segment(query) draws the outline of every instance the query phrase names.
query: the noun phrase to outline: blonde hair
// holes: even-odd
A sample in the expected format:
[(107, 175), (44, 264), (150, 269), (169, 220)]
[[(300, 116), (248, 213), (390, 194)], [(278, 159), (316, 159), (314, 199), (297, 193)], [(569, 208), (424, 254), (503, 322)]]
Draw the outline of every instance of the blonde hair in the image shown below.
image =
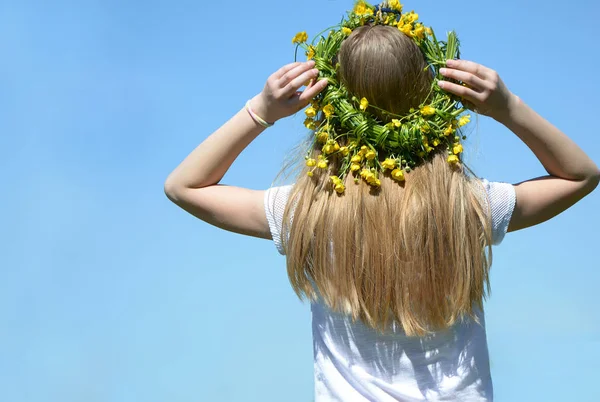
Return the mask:
[[(406, 175), (406, 183), (400, 184), (387, 175), (381, 175), (381, 188), (375, 189), (348, 176), (345, 181), (346, 191), (342, 196), (332, 191), (329, 176), (340, 169), (340, 160), (331, 158), (328, 170), (309, 178), (306, 166), (299, 176), (285, 208), (282, 240), (286, 251), (288, 275), (293, 288), (299, 297), (314, 300), (320, 297), (334, 311), (345, 313), (380, 331), (385, 331), (391, 323), (400, 324), (408, 336), (419, 336), (449, 327), (465, 316), (476, 317), (475, 307), (480, 309), (489, 287), (488, 273), (491, 262), (491, 228), (479, 181), (468, 176), (460, 166), (450, 167), (443, 152), (438, 152)], [(349, 90), (358, 97), (365, 96), (376, 106), (395, 113), (403, 113), (423, 102), (427, 98), (432, 78), (418, 47), (397, 29), (385, 26), (366, 26), (355, 30), (339, 51), (340, 74)], [(321, 153), (317, 144), (312, 151), (315, 158)]]

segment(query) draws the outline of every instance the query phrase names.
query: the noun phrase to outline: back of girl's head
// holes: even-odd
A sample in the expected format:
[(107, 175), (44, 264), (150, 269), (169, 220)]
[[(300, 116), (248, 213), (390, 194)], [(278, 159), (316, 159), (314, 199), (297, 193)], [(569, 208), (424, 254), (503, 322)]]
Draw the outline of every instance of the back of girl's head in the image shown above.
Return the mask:
[(340, 65), (340, 75), (349, 91), (359, 97), (366, 97), (374, 106), (396, 114), (406, 114), (410, 108), (417, 108), (427, 97), (430, 91), (432, 78), (420, 49), (411, 39), (394, 27), (376, 25), (374, 26), (364, 26), (357, 29), (343, 42), (338, 57)]
[[(475, 317), (474, 308), (482, 305), (488, 280), (490, 234), (487, 213), (478, 193), (478, 182), (467, 177), (460, 166), (450, 166), (446, 151), (435, 150), (422, 163), (407, 172), (404, 182), (393, 180), (389, 172), (380, 175), (381, 186), (375, 188), (364, 181), (349, 175), (344, 178), (345, 192), (339, 195), (331, 189), (330, 176), (335, 176), (345, 162), (340, 154), (328, 156), (328, 167), (312, 173), (313, 168), (305, 166), (298, 178), (288, 202), (284, 219), (283, 242), (286, 248), (288, 273), (293, 288), (300, 297), (321, 298), (331, 309), (348, 314), (372, 327), (383, 331), (393, 322), (400, 324), (408, 335), (421, 335), (451, 326), (464, 315)], [(400, 116), (426, 102), (431, 90), (432, 75), (419, 47), (395, 27), (383, 26), (364, 26), (356, 29), (343, 43), (337, 56), (340, 78), (348, 90), (348, 96), (369, 98), (369, 104), (376, 106), (374, 113), (382, 121), (388, 120), (387, 113), (378, 113), (379, 108)], [(322, 153), (321, 144), (314, 143), (311, 157), (317, 159)], [(388, 156), (384, 150), (377, 151), (380, 162)]]

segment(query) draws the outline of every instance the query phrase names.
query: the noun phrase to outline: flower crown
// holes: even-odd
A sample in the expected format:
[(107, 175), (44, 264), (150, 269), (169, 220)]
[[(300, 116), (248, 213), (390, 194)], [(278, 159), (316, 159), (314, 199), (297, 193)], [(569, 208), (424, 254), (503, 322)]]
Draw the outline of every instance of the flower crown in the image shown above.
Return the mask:
[[(341, 195), (345, 190), (344, 180), (351, 172), (357, 185), (360, 181), (359, 176), (373, 187), (381, 187), (379, 175), (388, 171), (397, 182), (405, 181), (405, 173), (421, 163), (435, 150), (446, 149), (448, 153), (448, 163), (455, 165), (459, 163), (463, 148), (458, 134), (459, 128), (470, 122), (470, 115), (459, 116), (466, 111), (459, 98), (442, 90), (436, 82), (442, 78), (438, 70), (446, 65), (446, 60), (459, 58), (459, 42), (455, 32), (450, 32), (446, 42), (438, 41), (433, 30), (418, 22), (419, 16), (414, 11), (402, 13), (403, 7), (398, 0), (391, 0), (379, 6), (372, 6), (364, 1), (360, 0), (337, 27), (328, 30), (327, 37), (322, 32), (309, 46), (307, 32), (300, 32), (291, 41), (304, 49), (309, 60), (314, 59), (316, 68), (320, 71), (320, 78), (326, 78), (329, 83), (325, 90), (317, 96), (306, 110), (305, 126), (315, 132), (312, 149), (317, 142), (322, 145), (321, 153), (315, 161), (309, 153), (306, 157), (306, 164), (313, 169), (307, 173), (312, 177), (315, 171), (328, 169), (330, 156), (337, 155), (342, 161), (337, 176), (331, 176), (332, 188)], [(434, 77), (430, 94), (426, 103), (404, 115), (397, 115), (370, 105), (366, 98), (359, 99), (351, 94), (338, 77), (339, 64), (335, 61), (343, 41), (357, 28), (365, 25), (380, 25), (397, 27), (400, 31), (413, 39), (420, 49)], [(390, 123), (384, 124), (370, 110), (377, 109), (379, 113), (389, 117)], [(338, 139), (346, 137), (346, 146), (340, 146)], [(384, 152), (385, 160), (380, 163), (379, 152)]]

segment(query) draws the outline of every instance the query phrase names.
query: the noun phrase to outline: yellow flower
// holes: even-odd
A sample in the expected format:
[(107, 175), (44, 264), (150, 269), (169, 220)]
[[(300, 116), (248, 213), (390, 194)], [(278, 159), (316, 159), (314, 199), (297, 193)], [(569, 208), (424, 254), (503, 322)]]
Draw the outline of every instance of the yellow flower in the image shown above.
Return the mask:
[(430, 27), (426, 27), (425, 30), (426, 34), (431, 36), (433, 33), (432, 29)]
[(309, 129), (309, 130), (313, 130), (316, 128), (316, 124), (315, 121), (310, 118), (307, 118), (304, 122), (305, 127)]
[(361, 169), (361, 166), (360, 165), (356, 163), (352, 163), (350, 167), (350, 169), (352, 172), (356, 172)]
[(377, 155), (374, 151), (370, 150), (365, 154), (365, 158), (368, 160), (374, 160)]
[(401, 127), (401, 121), (397, 119), (392, 119), (392, 123), (394, 127), (398, 128)]
[(379, 187), (381, 184), (380, 180), (374, 175), (372, 175), (367, 178), (368, 185), (369, 184), (375, 187)]
[(408, 18), (410, 22), (414, 22), (419, 19), (419, 15), (413, 11), (412, 11), (408, 14)]
[(328, 144), (323, 147), (322, 152), (328, 155), (334, 152), (334, 146), (330, 144)]
[(315, 54), (315, 50), (313, 46), (309, 46), (309, 49), (306, 54), (307, 56), (307, 60), (310, 60), (314, 58)]
[(399, 12), (402, 12), (403, 6), (399, 1), (400, 0), (390, 0), (388, 3), (390, 8)]
[(353, 12), (359, 16), (366, 16), (373, 15), (373, 11), (365, 2), (361, 0), (356, 5)]
[(367, 99), (363, 97), (360, 102), (360, 109), (364, 111), (368, 108), (369, 104), (368, 100)]
[(313, 177), (313, 173), (314, 172), (310, 171), (308, 172), (307, 173), (308, 178), (309, 177)]
[(417, 24), (414, 31), (414, 36), (415, 36), (420, 39), (423, 39), (425, 36), (425, 29), (423, 25), (424, 24)]
[(428, 105), (421, 108), (421, 114), (425, 116), (430, 116), (435, 114), (436, 113), (436, 109), (433, 107), (429, 105)]
[(298, 44), (306, 42), (308, 40), (308, 36), (305, 30), (301, 32), (297, 33), (294, 37), (292, 41), (292, 43), (298, 43)]
[(427, 123), (425, 123), (421, 125), (420, 129), (422, 133), (426, 133), (430, 132), (431, 128), (430, 127)]
[(368, 169), (363, 169), (360, 174), (362, 178), (366, 181), (371, 185), (377, 187), (381, 185), (380, 181), (372, 171)]
[(308, 118), (313, 118), (315, 117), (317, 112), (315, 108), (312, 106), (305, 110), (305, 113)]
[(448, 126), (444, 132), (444, 135), (449, 136), (454, 133), (455, 130), (454, 129), (451, 124), (449, 125)]
[(349, 150), (348, 147), (344, 146), (339, 149), (340, 152), (343, 156), (347, 156), (349, 154)]
[(320, 131), (317, 135), (317, 140), (321, 143), (325, 143), (327, 142), (329, 137), (328, 133), (324, 131)]
[(470, 122), (470, 115), (466, 115), (462, 117), (461, 117), (458, 122), (458, 126), (460, 127), (464, 126)]
[(453, 151), (454, 154), (459, 154), (463, 152), (463, 146), (460, 144), (454, 144)]
[(345, 186), (342, 184), (337, 184), (336, 186), (335, 184), (334, 190), (339, 194), (340, 194), (344, 193), (345, 189)]
[(334, 141), (333, 145), (334, 149), (335, 152), (336, 150), (336, 152), (340, 150), (340, 145), (336, 142)]
[(391, 174), (393, 179), (399, 181), (404, 181), (405, 179), (404, 171), (401, 169), (394, 169)]
[(455, 164), (459, 162), (459, 158), (455, 155), (450, 155), (447, 160), (449, 162), (447, 163)]
[(411, 24), (407, 24), (405, 25), (398, 25), (399, 30), (405, 34), (411, 36), (412, 26)]
[(330, 103), (323, 108), (324, 115), (325, 113), (326, 118), (330, 118), (333, 114), (335, 110), (333, 106)]
[(362, 156), (357, 154), (358, 155), (353, 156), (351, 160), (352, 163), (358, 163), (362, 162), (363, 158)]
[(306, 161), (306, 165), (309, 167), (313, 167), (317, 165), (317, 161), (314, 159), (311, 158)]
[(350, 28), (344, 27), (343, 26), (342, 31), (346, 36), (349, 36), (352, 32), (352, 30)]
[(382, 168), (386, 169), (391, 170), (395, 169), (397, 162), (395, 159), (387, 158), (386, 160), (382, 162)]
[(439, 145), (439, 141), (440, 140), (436, 139), (433, 141), (433, 146), (436, 147)]
[(328, 164), (327, 160), (320, 160), (317, 165), (318, 168), (323, 169), (327, 169), (328, 165)]

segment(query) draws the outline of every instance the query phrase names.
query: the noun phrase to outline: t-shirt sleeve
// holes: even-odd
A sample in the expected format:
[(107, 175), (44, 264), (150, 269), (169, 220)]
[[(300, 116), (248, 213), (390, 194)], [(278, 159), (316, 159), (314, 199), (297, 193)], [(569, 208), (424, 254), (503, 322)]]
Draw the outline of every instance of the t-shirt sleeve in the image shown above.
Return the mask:
[(507, 232), (508, 228), (516, 203), (516, 195), (514, 186), (508, 183), (490, 182), (483, 180), (483, 183), (489, 204), (491, 216), (492, 230), (492, 245), (499, 245), (503, 240)]
[(266, 215), (273, 241), (278, 251), (281, 255), (285, 255), (285, 251), (283, 247), (281, 234), (283, 226), (283, 218), (288, 198), (292, 189), (292, 186), (283, 186), (281, 187), (272, 187), (265, 192), (264, 203)]

